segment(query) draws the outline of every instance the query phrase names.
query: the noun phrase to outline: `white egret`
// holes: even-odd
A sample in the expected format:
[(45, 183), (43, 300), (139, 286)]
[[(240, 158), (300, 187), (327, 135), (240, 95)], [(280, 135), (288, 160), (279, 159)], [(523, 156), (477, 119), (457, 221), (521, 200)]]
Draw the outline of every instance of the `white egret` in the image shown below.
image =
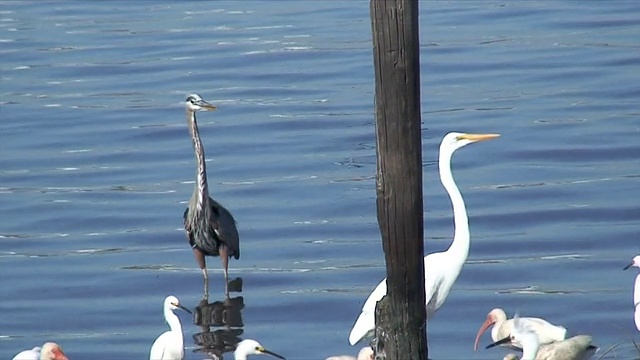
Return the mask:
[(266, 349), (258, 342), (255, 340), (249, 339), (245, 339), (240, 342), (237, 346), (234, 352), (234, 360), (246, 360), (249, 355), (255, 355), (268, 354), (280, 359), (287, 360), (282, 356)]
[[(599, 349), (591, 344), (592, 340), (591, 336), (583, 335), (575, 336), (565, 340), (545, 345), (541, 345), (538, 340), (538, 336), (532, 329), (527, 327), (527, 323), (521, 321), (517, 314), (514, 317), (514, 325), (511, 334), (487, 346), (486, 349), (502, 344), (516, 342), (522, 344), (523, 353), (520, 360), (555, 360), (559, 359), (566, 360), (580, 360), (589, 359)], [(518, 359), (513, 355), (509, 355), (511, 359)]]
[[(454, 152), (461, 147), (475, 142), (497, 138), (499, 134), (469, 134), (453, 132), (444, 136), (439, 149), (439, 165), (440, 177), (442, 184), (448, 193), (452, 204), (454, 217), (454, 235), (452, 243), (447, 251), (434, 253), (424, 256), (426, 305), (427, 319), (431, 318), (442, 305), (446, 299), (468, 256), (470, 241), (469, 224), (464, 202), (461, 194), (453, 178), (451, 170), (451, 159)], [(386, 277), (376, 287), (364, 303), (362, 310), (351, 331), (349, 337), (350, 344), (354, 345), (375, 328), (375, 304), (387, 294)]]
[(14, 356), (12, 360), (68, 360), (61, 347), (57, 343), (51, 342), (47, 342), (41, 347), (35, 347), (32, 349), (23, 351)]
[(177, 297), (171, 295), (166, 297), (164, 301), (164, 314), (165, 320), (171, 329), (163, 333), (154, 341), (150, 351), (150, 360), (182, 360), (184, 357), (184, 342), (182, 328), (179, 318), (173, 311), (179, 308), (191, 314), (191, 311), (181, 305)]
[[(482, 325), (477, 334), (474, 345), (474, 351), (476, 350), (481, 336), (489, 326), (493, 325), (491, 332), (491, 337), (494, 342), (507, 337), (513, 331), (514, 319), (507, 320), (506, 312), (499, 308), (495, 308), (488, 313), (486, 321)], [(537, 335), (539, 343), (543, 345), (558, 341), (565, 340), (567, 330), (563, 327), (554, 325), (543, 319), (527, 317), (520, 318), (518, 320)], [(517, 342), (502, 344), (504, 345), (518, 348), (522, 348), (521, 344)]]
[[(635, 281), (634, 292), (634, 297), (633, 301), (634, 307), (634, 318), (636, 327), (640, 332), (640, 274), (638, 274)], [(633, 257), (633, 261), (622, 270), (626, 270), (632, 267), (636, 267), (640, 268), (640, 255)]]
[(361, 348), (361, 349), (356, 357), (345, 355), (332, 356), (325, 359), (326, 360), (374, 360), (374, 353), (373, 349), (369, 346)]

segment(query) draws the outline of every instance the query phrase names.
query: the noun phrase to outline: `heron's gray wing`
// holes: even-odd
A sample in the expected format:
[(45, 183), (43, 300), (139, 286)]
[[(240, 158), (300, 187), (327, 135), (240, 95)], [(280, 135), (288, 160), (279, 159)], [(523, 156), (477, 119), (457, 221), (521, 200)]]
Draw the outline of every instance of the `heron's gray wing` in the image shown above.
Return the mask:
[(227, 247), (229, 251), (229, 256), (233, 256), (236, 260), (240, 257), (239, 236), (235, 220), (230, 212), (223, 206), (211, 198), (210, 201), (212, 212), (212, 217), (211, 221), (215, 231), (219, 238)]
[(195, 241), (193, 233), (191, 228), (187, 221), (188, 217), (189, 208), (187, 207), (184, 212), (183, 216), (184, 226), (189, 242), (190, 246), (193, 247), (195, 246)]

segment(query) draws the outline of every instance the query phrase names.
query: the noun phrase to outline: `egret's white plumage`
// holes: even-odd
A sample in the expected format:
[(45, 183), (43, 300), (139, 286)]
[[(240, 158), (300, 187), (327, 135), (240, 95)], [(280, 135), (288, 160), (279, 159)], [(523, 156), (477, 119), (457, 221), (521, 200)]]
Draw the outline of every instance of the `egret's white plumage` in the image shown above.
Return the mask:
[[(633, 301), (634, 309), (634, 319), (636, 327), (640, 332), (640, 274), (638, 274), (635, 281)], [(622, 270), (626, 270), (632, 267), (636, 267), (640, 268), (640, 255), (633, 257), (633, 261)]]
[[(505, 343), (516, 342), (522, 344), (523, 353), (520, 360), (585, 360), (590, 358), (599, 349), (591, 344), (592, 340), (591, 336), (584, 335), (580, 335), (561, 341), (545, 345), (541, 345), (538, 340), (538, 335), (524, 322), (516, 314), (511, 334), (487, 346), (488, 348)], [(511, 360), (518, 357), (511, 355)]]
[[(457, 149), (474, 142), (496, 138), (498, 134), (466, 134), (453, 132), (444, 136), (439, 148), (439, 168), (441, 181), (449, 195), (453, 207), (455, 231), (453, 241), (448, 250), (444, 252), (433, 253), (424, 257), (425, 277), (426, 311), (428, 320), (442, 306), (459, 274), (468, 255), (470, 242), (468, 219), (463, 198), (454, 181), (451, 170), (451, 159), (453, 154)], [(387, 294), (386, 277), (376, 287), (364, 303), (362, 310), (351, 331), (349, 337), (350, 344), (354, 345), (375, 328), (375, 304)]]
[(184, 356), (184, 342), (182, 328), (179, 318), (173, 311), (179, 308), (191, 313), (192, 312), (181, 305), (177, 297), (173, 296), (169, 296), (165, 298), (164, 305), (164, 314), (165, 320), (171, 329), (163, 333), (154, 341), (150, 351), (150, 360), (183, 360)]
[(326, 360), (374, 360), (374, 353), (373, 349), (369, 346), (361, 348), (361, 349), (356, 357), (345, 355), (332, 356), (325, 359)]
[(286, 360), (284, 357), (271, 351), (264, 348), (260, 343), (255, 340), (251, 339), (245, 339), (240, 342), (237, 346), (234, 352), (234, 360), (246, 360), (249, 355), (257, 355), (268, 354), (280, 359)]
[[(482, 325), (477, 334), (474, 345), (474, 351), (476, 350), (481, 336), (489, 326), (493, 325), (491, 332), (491, 339), (495, 342), (508, 336), (512, 333), (514, 325), (514, 319), (507, 319), (506, 313), (501, 308), (495, 308), (488, 313), (486, 321)], [(541, 318), (522, 317), (518, 319), (524, 326), (532, 331), (537, 335), (539, 343), (542, 345), (564, 340), (567, 332), (566, 328), (552, 324)], [(522, 346), (518, 341), (509, 343), (502, 345), (518, 348), (522, 348)]]
[(41, 347), (35, 347), (32, 349), (23, 351), (14, 356), (12, 360), (68, 360), (61, 347), (57, 343), (51, 342), (47, 342)]

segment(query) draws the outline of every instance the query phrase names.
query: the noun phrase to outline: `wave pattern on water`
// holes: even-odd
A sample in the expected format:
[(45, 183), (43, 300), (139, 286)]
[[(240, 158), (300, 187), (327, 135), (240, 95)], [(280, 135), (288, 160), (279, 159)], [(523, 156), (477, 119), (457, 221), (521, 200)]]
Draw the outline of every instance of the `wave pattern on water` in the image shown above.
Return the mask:
[[(52, 339), (60, 341), (71, 357), (111, 360), (145, 358), (153, 339), (165, 329), (161, 315), (162, 299), (172, 292), (191, 308), (201, 297), (202, 280), (182, 230), (182, 214), (193, 188), (195, 165), (182, 105), (186, 93), (197, 92), (220, 107), (218, 112), (199, 114), (212, 195), (233, 212), (241, 233), (242, 259), (230, 261), (230, 274), (244, 280), (243, 337), (256, 338), (290, 359), (323, 358), (331, 354), (354, 352), (345, 340), (365, 298), (386, 272), (376, 217), (375, 180), (374, 90), (369, 10), (366, 2), (100, 2), (13, 1), (0, 3), (0, 119), (0, 215), (3, 220), (0, 232), (0, 359)], [(425, 251), (445, 251), (451, 240), (451, 206), (437, 176), (437, 148), (442, 135), (451, 130), (502, 133), (500, 141), (463, 148), (454, 158), (453, 172), (467, 203), (472, 233), (471, 254), (446, 304), (429, 323), (430, 359), (484, 359), (501, 357), (498, 351), (471, 352), (471, 340), (487, 312), (495, 307), (550, 319), (576, 333), (588, 333), (604, 349), (633, 332), (630, 307), (633, 276), (619, 270), (639, 251), (640, 169), (639, 53), (640, 3), (634, 1), (594, 2), (576, 8), (575, 1), (514, 1), (420, 2)], [(222, 296), (220, 260), (209, 259), (211, 292)], [(198, 330), (184, 316), (188, 359), (201, 358), (190, 337)], [(630, 346), (616, 349), (618, 358), (634, 354)]]

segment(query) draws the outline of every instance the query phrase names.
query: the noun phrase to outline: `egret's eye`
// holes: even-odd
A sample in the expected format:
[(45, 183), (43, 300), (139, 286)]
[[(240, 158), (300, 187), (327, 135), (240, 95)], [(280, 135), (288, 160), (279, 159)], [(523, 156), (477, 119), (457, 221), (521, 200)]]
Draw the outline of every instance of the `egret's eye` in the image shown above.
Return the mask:
[(256, 351), (260, 352), (260, 347), (257, 347), (256, 345), (255, 350)]
[(194, 104), (196, 103), (195, 100), (192, 98), (190, 98), (191, 105), (192, 104), (196, 105)]

